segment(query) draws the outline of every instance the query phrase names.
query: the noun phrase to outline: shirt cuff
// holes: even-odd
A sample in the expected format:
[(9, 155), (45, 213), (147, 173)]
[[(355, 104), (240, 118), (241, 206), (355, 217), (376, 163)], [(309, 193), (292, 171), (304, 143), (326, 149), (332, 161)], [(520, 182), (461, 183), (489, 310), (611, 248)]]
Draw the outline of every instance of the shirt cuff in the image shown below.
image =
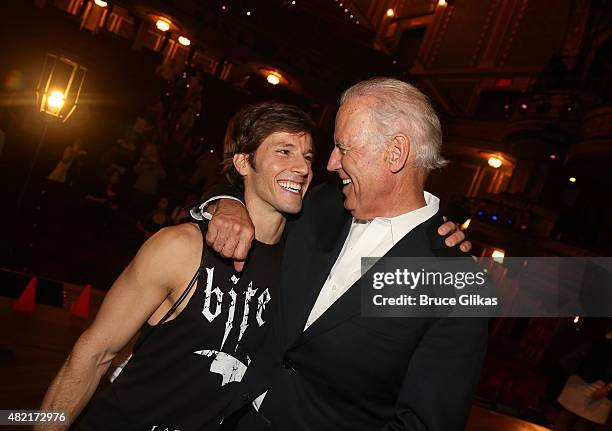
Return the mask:
[(219, 195), (211, 198), (207, 200), (201, 204), (190, 209), (190, 214), (192, 218), (196, 220), (201, 221), (205, 219), (210, 220), (212, 219), (213, 215), (204, 209), (211, 203), (216, 200), (223, 199), (228, 199), (237, 201), (244, 205), (244, 203), (239, 199), (235, 197), (227, 195)]

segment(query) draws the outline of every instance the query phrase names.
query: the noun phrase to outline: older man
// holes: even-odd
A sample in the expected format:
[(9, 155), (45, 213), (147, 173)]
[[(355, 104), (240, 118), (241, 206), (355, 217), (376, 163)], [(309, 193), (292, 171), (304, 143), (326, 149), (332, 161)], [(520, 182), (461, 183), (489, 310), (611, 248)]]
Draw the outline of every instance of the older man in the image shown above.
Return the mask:
[[(391, 78), (375, 78), (357, 84), (343, 93), (336, 119), (335, 146), (327, 166), (328, 170), (337, 172), (342, 182), (341, 192), (334, 185), (324, 185), (314, 189), (305, 203), (303, 213), (288, 231), (283, 259), (281, 300), (265, 350), (251, 366), (243, 381), (241, 393), (227, 413), (229, 422), (238, 409), (246, 410), (252, 400), (259, 413), (250, 411), (239, 420), (238, 429), (321, 430), (416, 430), (451, 431), (464, 429), (486, 347), (487, 321), (482, 319), (438, 318), (404, 319), (365, 318), (360, 315), (361, 257), (423, 257), (461, 255), (458, 250), (446, 248), (436, 229), (442, 222), (438, 199), (423, 190), (429, 170), (443, 166), (445, 162), (440, 156), (441, 130), (439, 121), (427, 98), (413, 86)], [(226, 230), (220, 229), (211, 240), (219, 248), (232, 249), (240, 240), (227, 238)]]

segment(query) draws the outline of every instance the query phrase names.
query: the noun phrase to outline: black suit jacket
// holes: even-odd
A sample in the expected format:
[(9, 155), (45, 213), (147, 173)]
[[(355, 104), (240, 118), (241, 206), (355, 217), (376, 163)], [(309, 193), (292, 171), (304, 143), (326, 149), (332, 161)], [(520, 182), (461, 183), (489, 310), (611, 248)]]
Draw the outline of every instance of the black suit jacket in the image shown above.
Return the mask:
[[(248, 368), (233, 403), (227, 411), (228, 416), (248, 405), (255, 397), (268, 390), (260, 412), (266, 419), (259, 421), (262, 428), (296, 431), (301, 430), (412, 430), (451, 431), (464, 429), (486, 348), (488, 319), (450, 318), (362, 318), (359, 280), (304, 332), (305, 323), (324, 283), (344, 244), (352, 218), (343, 207), (343, 196), (337, 186), (324, 184), (311, 191), (304, 205), (303, 213), (288, 227), (284, 254), (281, 295), (265, 346)], [(443, 219), (437, 215), (414, 229), (385, 255), (392, 257), (423, 257), (464, 255), (456, 249), (448, 249), (436, 231)], [(239, 429), (253, 429), (253, 424), (243, 425)]]

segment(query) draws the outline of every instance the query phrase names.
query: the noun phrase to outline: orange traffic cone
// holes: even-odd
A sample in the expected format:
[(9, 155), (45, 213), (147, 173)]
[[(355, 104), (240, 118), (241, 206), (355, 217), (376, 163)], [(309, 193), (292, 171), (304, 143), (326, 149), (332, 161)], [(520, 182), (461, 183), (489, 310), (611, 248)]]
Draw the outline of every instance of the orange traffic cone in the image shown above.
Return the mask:
[(35, 307), (35, 296), (37, 280), (36, 277), (32, 277), (27, 285), (25, 289), (17, 301), (13, 306), (14, 310), (26, 312), (33, 312)]
[(70, 311), (72, 315), (85, 319), (89, 318), (89, 307), (91, 292), (92, 284), (87, 284), (79, 297), (72, 305)]

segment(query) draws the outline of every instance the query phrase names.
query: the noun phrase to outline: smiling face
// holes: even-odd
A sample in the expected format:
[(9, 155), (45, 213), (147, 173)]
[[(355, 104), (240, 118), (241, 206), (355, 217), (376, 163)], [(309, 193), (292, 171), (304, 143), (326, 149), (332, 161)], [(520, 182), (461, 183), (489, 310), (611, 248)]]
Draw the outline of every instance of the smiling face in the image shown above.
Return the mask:
[(381, 137), (375, 121), (371, 115), (372, 101), (365, 97), (357, 97), (341, 105), (336, 117), (336, 122), (334, 138), (335, 146), (327, 165), (328, 171), (336, 171), (343, 182), (344, 206), (356, 219), (369, 220), (382, 215), (382, 209), (393, 200), (390, 183), (391, 178), (384, 148), (378, 142)]
[(274, 132), (264, 139), (255, 153), (253, 166), (245, 154), (237, 154), (234, 158), (234, 163), (237, 169), (243, 177), (245, 189), (245, 198), (248, 204), (254, 204), (261, 208), (287, 214), (292, 214), (300, 212), (302, 207), (302, 201), (312, 178), (312, 169), (313, 145), (311, 136), (307, 133)]

